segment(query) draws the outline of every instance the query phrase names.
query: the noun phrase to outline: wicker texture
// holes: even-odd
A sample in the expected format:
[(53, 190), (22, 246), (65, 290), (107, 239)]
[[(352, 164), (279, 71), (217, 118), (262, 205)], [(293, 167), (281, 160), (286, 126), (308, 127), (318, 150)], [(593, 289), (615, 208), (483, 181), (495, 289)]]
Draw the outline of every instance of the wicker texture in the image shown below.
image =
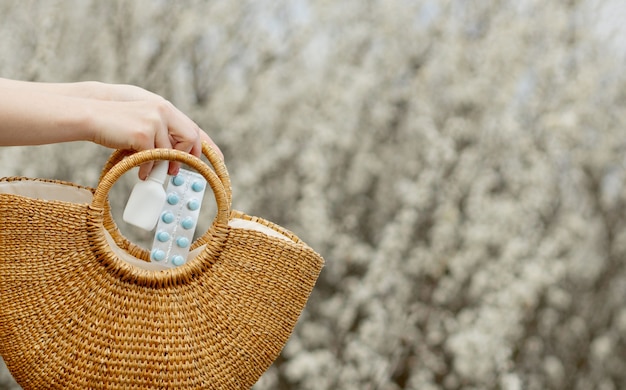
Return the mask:
[[(111, 156), (116, 162), (106, 166), (91, 203), (84, 204), (36, 199), (12, 194), (0, 194), (0, 352), (18, 383), (26, 389), (58, 388), (63, 389), (186, 389), (243, 389), (251, 387), (278, 355), (290, 335), (323, 266), (323, 259), (293, 234), (267, 221), (230, 210), (230, 186), (225, 168), (211, 157), (215, 172), (194, 156), (170, 150), (153, 150), (126, 156)], [(216, 195), (218, 214), (211, 228), (194, 245), (206, 245), (199, 255), (181, 268), (155, 272), (138, 269), (118, 259), (104, 238), (104, 228), (120, 243), (128, 247), (128, 241), (120, 234), (110, 216), (107, 199), (108, 192), (115, 181), (130, 168), (150, 160), (177, 160), (192, 166), (206, 178)], [(255, 231), (228, 227), (228, 221), (233, 215), (262, 223), (286, 235), (291, 241), (277, 239)], [(36, 185), (37, 179), (13, 178), (2, 181), (31, 181)], [(72, 183), (55, 182), (60, 186), (76, 186)]]

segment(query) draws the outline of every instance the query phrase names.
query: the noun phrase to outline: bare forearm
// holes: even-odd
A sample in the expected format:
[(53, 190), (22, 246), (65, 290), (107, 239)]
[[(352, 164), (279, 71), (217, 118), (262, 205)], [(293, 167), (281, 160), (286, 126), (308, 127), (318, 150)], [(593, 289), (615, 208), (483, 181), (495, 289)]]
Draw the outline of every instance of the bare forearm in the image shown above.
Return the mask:
[(83, 140), (93, 140), (90, 127), (86, 125), (88, 120), (89, 108), (85, 99), (69, 96), (59, 93), (40, 92), (47, 89), (51, 92), (53, 88), (32, 88), (28, 86), (9, 85), (5, 82), (0, 82), (0, 145), (4, 146), (15, 145), (34, 145)]
[(33, 93), (47, 93), (59, 95), (92, 99), (115, 101), (158, 100), (163, 98), (158, 95), (136, 86), (124, 84), (110, 84), (94, 81), (86, 81), (66, 83), (33, 82), (8, 79), (0, 77), (0, 91), (9, 90), (18, 90)]
[[(154, 148), (174, 148), (199, 156), (201, 152), (201, 141), (209, 142), (220, 155), (221, 153), (210, 137), (189, 118), (169, 102), (160, 96), (136, 86), (119, 84), (107, 84), (98, 82), (50, 83), (27, 82), (0, 78), (0, 146), (19, 145), (34, 145), (82, 140), (91, 141), (110, 148), (144, 150)], [(152, 164), (143, 164), (138, 174), (145, 178)], [(175, 173), (181, 163), (170, 163), (170, 173)]]
[(68, 96), (88, 98), (104, 99), (106, 94), (107, 84), (89, 81), (85, 82), (61, 83), (33, 82), (0, 78), (0, 91), (20, 91), (34, 93), (47, 93)]

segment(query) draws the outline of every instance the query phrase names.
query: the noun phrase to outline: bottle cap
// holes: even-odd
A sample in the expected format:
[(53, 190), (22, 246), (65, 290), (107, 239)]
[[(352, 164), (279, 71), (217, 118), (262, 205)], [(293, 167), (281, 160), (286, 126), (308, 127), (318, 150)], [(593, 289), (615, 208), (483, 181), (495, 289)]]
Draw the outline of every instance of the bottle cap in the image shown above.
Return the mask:
[(159, 184), (163, 184), (166, 179), (168, 171), (169, 163), (168, 161), (155, 161), (153, 168), (151, 172), (148, 177), (148, 179), (158, 182)]

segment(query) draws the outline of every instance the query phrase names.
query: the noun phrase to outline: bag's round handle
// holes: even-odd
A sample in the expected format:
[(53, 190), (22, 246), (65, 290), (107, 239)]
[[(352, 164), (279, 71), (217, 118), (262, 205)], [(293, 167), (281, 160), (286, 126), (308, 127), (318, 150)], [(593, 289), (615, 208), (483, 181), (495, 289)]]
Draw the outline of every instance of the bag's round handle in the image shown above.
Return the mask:
[[(154, 287), (167, 285), (191, 278), (195, 274), (206, 271), (214, 262), (221, 251), (228, 234), (228, 220), (230, 213), (230, 205), (226, 191), (218, 175), (201, 160), (193, 155), (172, 149), (153, 149), (135, 153), (126, 157), (110, 168), (101, 179), (96, 189), (90, 206), (88, 227), (91, 243), (98, 259), (112, 272), (125, 280)], [(159, 272), (149, 271), (132, 266), (121, 259), (112, 251), (106, 239), (103, 229), (108, 229), (105, 225), (105, 215), (110, 215), (108, 205), (108, 195), (115, 182), (125, 173), (131, 169), (144, 163), (158, 160), (178, 161), (186, 164), (193, 168), (206, 179), (213, 191), (217, 205), (217, 214), (210, 229), (205, 234), (206, 238), (206, 247), (192, 260), (188, 262), (184, 266)]]
[[(232, 201), (232, 188), (230, 178), (224, 162), (218, 155), (216, 151), (206, 142), (202, 142), (202, 152), (214, 168), (215, 172), (221, 181), (225, 190), (230, 208)], [(104, 166), (101, 172), (99, 180), (101, 180), (108, 171), (115, 165), (125, 157), (136, 153), (135, 151), (124, 149), (118, 149), (111, 154)]]
[[(133, 243), (122, 234), (112, 216), (108, 201), (105, 206), (105, 211), (103, 224), (116, 244), (133, 256), (146, 261), (150, 261), (150, 252), (144, 248)], [(225, 190), (229, 209), (231, 208), (232, 200), (232, 192), (230, 178), (224, 162), (210, 146), (207, 142), (202, 142), (202, 151), (205, 156), (213, 167)], [(110, 156), (104, 166), (100, 175), (99, 182), (101, 182), (105, 175), (118, 163), (124, 158), (136, 153), (135, 151), (129, 150), (116, 150)], [(210, 239), (210, 232), (208, 231), (196, 239), (190, 246), (191, 251), (202, 245), (206, 244)]]

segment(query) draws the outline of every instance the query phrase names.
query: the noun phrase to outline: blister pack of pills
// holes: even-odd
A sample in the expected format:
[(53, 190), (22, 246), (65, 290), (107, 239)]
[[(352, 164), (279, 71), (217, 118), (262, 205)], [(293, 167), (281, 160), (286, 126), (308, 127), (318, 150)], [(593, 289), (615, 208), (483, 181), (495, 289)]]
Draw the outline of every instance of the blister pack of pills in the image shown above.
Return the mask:
[(206, 181), (200, 174), (180, 168), (178, 175), (171, 177), (168, 181), (166, 189), (166, 200), (157, 224), (151, 251), (151, 261), (160, 262), (165, 268), (173, 268), (185, 264), (197, 223), (204, 193), (206, 188)]

